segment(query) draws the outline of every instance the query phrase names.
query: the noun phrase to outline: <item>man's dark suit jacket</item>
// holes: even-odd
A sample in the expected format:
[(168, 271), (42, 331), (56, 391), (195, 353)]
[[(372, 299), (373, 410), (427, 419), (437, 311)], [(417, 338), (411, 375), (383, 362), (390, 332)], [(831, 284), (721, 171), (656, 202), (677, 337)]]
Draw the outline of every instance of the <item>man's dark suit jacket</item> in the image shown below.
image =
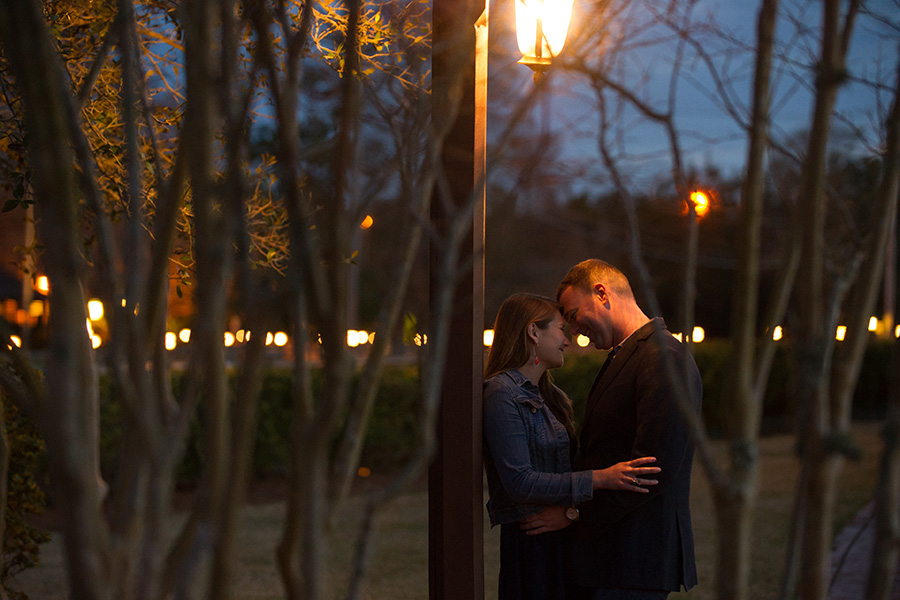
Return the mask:
[(650, 321), (621, 344), (614, 356), (600, 371), (588, 397), (580, 440), (580, 453), (575, 470), (599, 469), (639, 457), (654, 456), (662, 470), (655, 478), (660, 482), (647, 495), (628, 491), (595, 490), (593, 500), (579, 506), (581, 517), (576, 524), (571, 556), (568, 561), (572, 581), (581, 587), (666, 590), (690, 589), (697, 581), (689, 500), (690, 478), (694, 450), (664, 358), (668, 353), (675, 369), (687, 374), (688, 401), (691, 409), (699, 413), (702, 393), (699, 371), (686, 347), (666, 330), (661, 318)]

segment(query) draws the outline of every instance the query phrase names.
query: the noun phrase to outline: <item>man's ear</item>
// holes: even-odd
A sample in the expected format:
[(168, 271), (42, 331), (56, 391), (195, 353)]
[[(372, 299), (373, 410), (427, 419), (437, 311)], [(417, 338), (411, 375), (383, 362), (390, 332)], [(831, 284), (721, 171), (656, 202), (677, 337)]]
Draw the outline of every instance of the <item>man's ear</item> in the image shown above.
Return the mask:
[(597, 297), (599, 301), (606, 309), (610, 309), (610, 296), (608, 293), (607, 289), (603, 283), (596, 283), (593, 287), (593, 292)]

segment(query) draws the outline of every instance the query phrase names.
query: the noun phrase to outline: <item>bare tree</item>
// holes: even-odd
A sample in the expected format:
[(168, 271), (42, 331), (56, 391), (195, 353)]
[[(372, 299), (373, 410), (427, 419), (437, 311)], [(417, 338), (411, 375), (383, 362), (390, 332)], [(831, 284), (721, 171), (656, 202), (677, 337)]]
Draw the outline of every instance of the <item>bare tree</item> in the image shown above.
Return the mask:
[[(471, 206), (455, 213), (448, 232), (428, 230), (428, 211), (435, 185), (442, 181), (436, 154), (446, 130), (430, 125), (423, 87), (428, 75), (429, 24), (425, 3), (346, 3), (343, 5), (283, 1), (237, 3), (211, 0), (183, 3), (172, 11), (166, 3), (105, 2), (94, 20), (86, 7), (65, 1), (51, 4), (20, 0), (4, 4), (0, 17), (4, 52), (22, 102), (43, 262), (53, 287), (46, 384), (30, 379), (26, 356), (12, 348), (0, 349), (5, 354), (2, 385), (33, 411), (49, 444), (54, 495), (64, 517), (70, 592), (76, 598), (230, 597), (237, 517), (250, 475), (250, 461), (267, 332), (278, 301), (283, 297), (293, 330), (294, 422), (292, 431), (292, 467), (286, 522), (278, 558), (288, 598), (323, 598), (324, 549), (329, 496), (339, 503), (358, 465), (361, 443), (386, 357), (404, 307), (422, 241), (430, 237), (443, 254), (426, 359), (423, 363), (420, 449), (396, 481), (369, 500), (367, 525), (377, 509), (423, 471), (434, 447), (433, 427), (452, 290), (459, 273), (458, 247)], [(387, 202), (393, 192), (361, 199), (365, 173), (359, 144), (388, 131), (401, 192), (392, 199), (412, 223), (398, 247), (393, 291), (383, 300), (378, 337), (362, 369), (362, 387), (351, 396), (354, 364), (346, 348), (347, 270), (354, 257), (351, 234), (368, 202)], [(85, 286), (96, 284), (111, 313), (107, 356), (114, 392), (124, 408), (124, 435), (108, 515), (102, 509), (106, 484), (97, 478), (97, 407), (99, 402), (97, 356), (85, 331)], [(201, 418), (203, 471), (194, 496), (194, 505), (178, 537), (169, 546), (161, 536), (192, 418)], [(195, 310), (190, 354), (181, 386), (176, 391), (164, 344), (171, 275), (181, 290), (190, 287)], [(222, 339), (231, 300), (251, 338), (242, 349), (234, 403), (227, 392), (229, 375)], [(327, 139), (303, 138), (304, 119), (312, 110), (337, 111)], [(252, 156), (250, 138), (259, 122), (273, 123), (276, 145), (264, 156)], [(315, 392), (310, 385), (309, 345), (321, 338), (323, 386)], [(301, 106), (317, 77), (338, 93), (326, 98), (327, 106)], [(55, 39), (47, 22), (60, 16), (84, 28)], [(331, 440), (349, 414), (336, 461), (331, 462)], [(308, 182), (324, 164), (325, 185), (311, 187)], [(82, 231), (96, 238), (96, 247), (85, 249)], [(358, 589), (367, 564), (361, 559), (355, 574)], [(368, 547), (371, 527), (362, 532), (360, 548)]]
[[(745, 599), (749, 595), (750, 529), (758, 480), (757, 451), (764, 395), (774, 354), (771, 331), (786, 318), (792, 293), (797, 300), (792, 310), (805, 325), (797, 328), (794, 339), (801, 368), (802, 425), (798, 431), (804, 452), (797, 513), (799, 538), (796, 556), (802, 556), (801, 587), (803, 597), (824, 597), (835, 482), (843, 451), (852, 449), (847, 440), (852, 395), (867, 337), (866, 325), (874, 305), (897, 196), (889, 190), (896, 175), (889, 143), (882, 159), (882, 189), (866, 223), (849, 225), (839, 233), (853, 251), (843, 258), (824, 247), (825, 215), (836, 209), (847, 218), (846, 199), (827, 184), (827, 150), (838, 89), (847, 80), (845, 59), (859, 6), (854, 2), (826, 4), (820, 26), (811, 29), (808, 21), (795, 21), (804, 41), (811, 32), (822, 48), (811, 60), (814, 71), (798, 61), (788, 44), (805, 42), (775, 38), (778, 14), (792, 14), (775, 0), (759, 4), (755, 44), (742, 43), (718, 23), (697, 13), (695, 3), (670, 3), (663, 7), (610, 3), (596, 9), (578, 48), (568, 55), (568, 65), (587, 77), (596, 92), (600, 156), (618, 196), (626, 205), (631, 258), (653, 312), (659, 314), (649, 270), (644, 262), (639, 222), (634, 205), (639, 196), (628, 170), (641, 157), (629, 148), (628, 129), (649, 122), (660, 126), (672, 172), (671, 182), (679, 202), (686, 202), (687, 177), (680, 140), (692, 134), (678, 126), (678, 85), (697, 83), (696, 65), (701, 65), (713, 86), (706, 91), (725, 114), (731, 116), (749, 140), (740, 201), (741, 213), (737, 281), (732, 304), (732, 412), (724, 428), (730, 447), (726, 465), (717, 460), (700, 422), (692, 422), (700, 461), (713, 487), (718, 525), (717, 597)], [(783, 269), (771, 299), (759, 297), (762, 213), (767, 190), (767, 155), (794, 163), (804, 172), (797, 196), (797, 243), (786, 246)], [(787, 72), (812, 93), (815, 103), (806, 151), (795, 152), (772, 121), (773, 79)], [(687, 240), (683, 256), (686, 265), (679, 324), (685, 336), (690, 334), (696, 254), (695, 214), (688, 209)], [(751, 96), (742, 99), (733, 69), (735, 64), (752, 64)], [(832, 363), (834, 332), (840, 313), (854, 335), (839, 348), (840, 358)], [(663, 57), (671, 67), (667, 87), (649, 85), (659, 81), (656, 65), (649, 65), (647, 56)], [(758, 308), (764, 300), (770, 311), (760, 319)], [(795, 287), (796, 273), (804, 274)]]

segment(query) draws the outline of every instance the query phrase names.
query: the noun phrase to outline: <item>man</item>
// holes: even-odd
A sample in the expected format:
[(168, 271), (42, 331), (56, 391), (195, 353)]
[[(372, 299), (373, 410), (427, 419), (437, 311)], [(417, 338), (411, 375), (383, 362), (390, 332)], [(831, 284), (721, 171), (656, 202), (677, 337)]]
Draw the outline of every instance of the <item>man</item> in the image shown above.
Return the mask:
[(682, 406), (699, 413), (702, 391), (699, 372), (688, 350), (668, 332), (661, 318), (649, 319), (636, 303), (628, 279), (615, 267), (594, 258), (575, 265), (560, 284), (556, 295), (574, 335), (586, 335), (597, 349), (609, 350), (608, 359), (597, 375), (587, 400), (575, 470), (602, 469), (622, 461), (647, 456), (657, 457), (658, 482), (646, 495), (607, 490), (596, 490), (591, 501), (579, 505), (577, 511), (552, 507), (522, 522), (522, 527), (534, 534), (564, 527), (566, 517), (575, 521), (571, 556), (567, 562), (570, 579), (578, 591), (575, 597), (593, 600), (653, 600), (666, 598), (670, 591), (686, 590), (697, 584), (689, 500), (693, 447), (683, 415)]

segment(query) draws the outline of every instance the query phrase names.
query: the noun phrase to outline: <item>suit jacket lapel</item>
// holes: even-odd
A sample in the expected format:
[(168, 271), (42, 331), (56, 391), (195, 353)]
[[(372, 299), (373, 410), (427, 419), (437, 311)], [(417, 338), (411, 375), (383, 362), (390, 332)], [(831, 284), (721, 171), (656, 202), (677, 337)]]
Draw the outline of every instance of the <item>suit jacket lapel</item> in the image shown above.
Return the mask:
[(647, 338), (657, 329), (664, 329), (665, 325), (662, 319), (658, 317), (653, 319), (639, 329), (631, 336), (625, 340), (614, 355), (608, 358), (601, 368), (592, 385), (586, 404), (584, 420), (585, 427), (591, 422), (591, 414), (599, 403), (600, 398), (627, 362), (636, 349), (639, 343)]

